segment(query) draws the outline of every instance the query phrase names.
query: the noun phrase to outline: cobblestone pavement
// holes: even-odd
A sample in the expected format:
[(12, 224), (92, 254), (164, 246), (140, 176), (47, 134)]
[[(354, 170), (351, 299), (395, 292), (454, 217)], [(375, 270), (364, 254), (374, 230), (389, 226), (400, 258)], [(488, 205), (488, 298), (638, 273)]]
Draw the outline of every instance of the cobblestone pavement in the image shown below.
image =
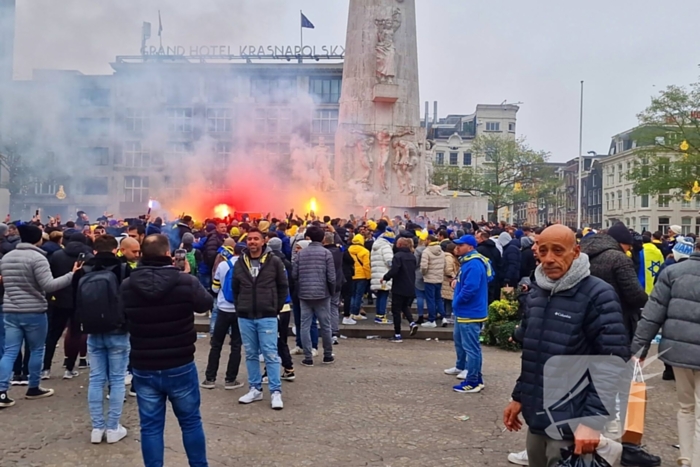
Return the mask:
[[(370, 466), (375, 467), (422, 466), (505, 466), (508, 452), (524, 449), (524, 434), (502, 433), (501, 417), (519, 368), (519, 354), (484, 348), (484, 368), (485, 390), (479, 394), (458, 394), (450, 390), (457, 380), (443, 374), (442, 370), (454, 364), (452, 342), (416, 341), (393, 344), (385, 340), (348, 340), (335, 347), (336, 365), (308, 368), (297, 366), (297, 381), (283, 384), (285, 410), (277, 412), (270, 409), (268, 392), (264, 401), (244, 407), (236, 402), (245, 390), (225, 391), (222, 386), (210, 391), (202, 390), (202, 408), (211, 466)], [(51, 380), (44, 385), (56, 389), (55, 397), (36, 401), (22, 400), (23, 390), (14, 387), (10, 394), (17, 398), (16, 406), (0, 411), (0, 467), (19, 466), (121, 467), (141, 465), (138, 422), (135, 399), (129, 398), (121, 421), (130, 431), (126, 439), (114, 445), (93, 445), (89, 443), (90, 424), (86, 401), (87, 373), (71, 381)], [(659, 378), (650, 382), (646, 441), (651, 451), (663, 456), (663, 465), (673, 465), (678, 452), (670, 446), (676, 442), (674, 385)], [(187, 466), (176, 420), (170, 414), (166, 429), (166, 466)], [(207, 338), (198, 341), (197, 363), (202, 376), (208, 349)], [(219, 375), (221, 379), (228, 352), (225, 348)], [(60, 363), (54, 363), (54, 375), (61, 373)], [(468, 421), (458, 421), (454, 416), (470, 416)], [(239, 378), (245, 380), (244, 363)]]

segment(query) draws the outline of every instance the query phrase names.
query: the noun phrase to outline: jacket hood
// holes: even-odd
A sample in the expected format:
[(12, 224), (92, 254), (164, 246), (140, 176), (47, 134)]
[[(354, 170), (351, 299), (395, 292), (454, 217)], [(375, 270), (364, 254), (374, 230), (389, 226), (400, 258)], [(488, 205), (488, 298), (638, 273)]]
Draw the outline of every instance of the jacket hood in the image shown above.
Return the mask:
[(511, 241), (506, 245), (503, 246), (515, 246), (519, 251), (521, 247), (521, 240), (519, 239), (511, 239)]
[(428, 254), (436, 257), (441, 255), (443, 253), (442, 249), (439, 244), (435, 244), (437, 245), (429, 245), (426, 249), (424, 253), (424, 254)]
[(180, 270), (172, 266), (165, 266), (161, 267), (153, 266), (140, 266), (131, 272), (129, 281), (131, 286), (137, 294), (146, 299), (151, 300), (158, 300), (163, 298), (173, 290), (177, 285), (181, 274)]
[(120, 266), (123, 264), (120, 259), (115, 255), (111, 253), (99, 253), (85, 262), (85, 266), (98, 266), (102, 267), (107, 268), (115, 266)]
[(78, 242), (70, 242), (65, 246), (64, 251), (67, 256), (77, 258), (80, 253), (91, 254), (92, 252), (89, 247), (85, 244)]
[(507, 232), (503, 232), (498, 236), (497, 240), (500, 245), (504, 247), (508, 245), (512, 240), (512, 237)]
[(365, 240), (363, 236), (361, 234), (357, 234), (353, 237), (352, 242), (352, 244), (355, 245), (363, 245), (365, 244)]
[(586, 237), (580, 242), (581, 251), (587, 254), (591, 259), (606, 251), (610, 250), (622, 252), (623, 251), (619, 244), (610, 236), (606, 234), (598, 234)]
[(490, 239), (488, 239), (479, 244), (479, 246), (483, 246), (487, 248), (492, 249), (497, 248), (497, 247), (494, 241)]
[(531, 248), (534, 244), (534, 242), (530, 237), (524, 236), (520, 239), (521, 249), (526, 249)]

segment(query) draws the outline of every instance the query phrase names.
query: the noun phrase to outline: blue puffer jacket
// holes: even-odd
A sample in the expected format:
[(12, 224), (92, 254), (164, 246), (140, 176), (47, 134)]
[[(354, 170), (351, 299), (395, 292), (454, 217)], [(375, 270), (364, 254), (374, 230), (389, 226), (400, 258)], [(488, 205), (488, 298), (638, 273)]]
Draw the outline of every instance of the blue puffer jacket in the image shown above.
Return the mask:
[(504, 248), (502, 258), (503, 268), (505, 272), (504, 277), (504, 282), (512, 287), (514, 287), (518, 285), (520, 279), (521, 259), (520, 240), (516, 239), (512, 239)]
[[(619, 356), (626, 362), (630, 356), (630, 348), (620, 303), (613, 287), (597, 277), (588, 276), (572, 288), (553, 294), (534, 285), (529, 298), (527, 312), (522, 321), (520, 333), (523, 337), (522, 365), (521, 372), (512, 395), (513, 400), (522, 403), (522, 414), (530, 430), (536, 434), (545, 435), (545, 431), (552, 423), (586, 417), (586, 425), (601, 432), (605, 424), (609, 408), (615, 406), (615, 397), (620, 385), (620, 371), (608, 371), (604, 368), (591, 368), (592, 382), (565, 404), (560, 404), (558, 408), (544, 407), (544, 368), (549, 358), (557, 356)], [(548, 374), (568, 374), (571, 370), (566, 361), (556, 361), (562, 368), (548, 368)], [(562, 434), (565, 440), (573, 440), (573, 435), (568, 424), (562, 424)], [(573, 389), (565, 388), (564, 393)]]
[(488, 287), (487, 270), (488, 266), (484, 263), (487, 259), (480, 255), (475, 250), (459, 258), (461, 263), (453, 298), (453, 313), (458, 323), (483, 322), (487, 320), (488, 306)]

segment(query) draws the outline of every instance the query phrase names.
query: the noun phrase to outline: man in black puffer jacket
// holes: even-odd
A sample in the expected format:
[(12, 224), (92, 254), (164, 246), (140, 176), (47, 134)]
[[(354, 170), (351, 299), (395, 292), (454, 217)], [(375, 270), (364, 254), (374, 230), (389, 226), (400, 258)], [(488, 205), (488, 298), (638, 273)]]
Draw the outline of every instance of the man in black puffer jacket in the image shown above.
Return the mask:
[(147, 237), (142, 244), (142, 262), (121, 285), (121, 297), (125, 312), (131, 347), (130, 357), (135, 385), (141, 426), (141, 441), (145, 465), (163, 465), (163, 431), (165, 423), (166, 399), (170, 400), (188, 443), (186, 452), (190, 465), (206, 465), (206, 442), (201, 420), (199, 383), (197, 369), (194, 363), (195, 346), (197, 335), (194, 326), (194, 313), (203, 313), (211, 309), (213, 302), (212, 296), (204, 289), (195, 276), (189, 274), (189, 265), (186, 261), (184, 272), (173, 266), (168, 236), (158, 234)]
[(519, 239), (512, 239), (507, 232), (504, 232), (499, 235), (499, 242), (503, 247), (503, 253), (502, 257), (504, 277), (503, 278), (503, 286), (507, 286), (516, 288), (520, 280), (521, 262), (521, 243)]
[(488, 303), (490, 304), (494, 301), (500, 299), (500, 291), (504, 276), (502, 256), (493, 240), (490, 239), (490, 235), (487, 231), (478, 230), (476, 233), (476, 238), (479, 243), (477, 248), (477, 252), (491, 261), (491, 265), (495, 275), (494, 280), (491, 281), (488, 286)]
[[(69, 321), (71, 326), (69, 335), (70, 337), (65, 344), (67, 358), (64, 379), (70, 379), (76, 375), (74, 369), (76, 360), (80, 351), (82, 337), (79, 324), (72, 319), (75, 313), (74, 298), (74, 291), (72, 285), (51, 294), (53, 298), (50, 302), (49, 327), (47, 336), (42, 375), (45, 377), (50, 375), (51, 363), (54, 356), (57, 344)], [(87, 239), (82, 233), (75, 233), (70, 236), (64, 249), (56, 251), (49, 260), (53, 278), (61, 277), (72, 270), (81, 253), (85, 255), (85, 261), (93, 257), (93, 250), (87, 246)]]
[[(504, 411), (504, 425), (513, 432), (523, 427), (518, 415), (522, 412), (529, 429), (527, 440), (527, 452), (530, 466), (553, 466), (561, 458), (560, 449), (575, 443), (578, 453), (592, 453), (598, 444), (600, 435), (608, 418), (613, 418), (608, 409), (615, 407), (615, 400), (630, 352), (620, 304), (613, 288), (600, 279), (590, 276), (588, 257), (580, 252), (573, 232), (565, 226), (555, 225), (544, 230), (538, 241), (538, 255), (542, 264), (536, 270), (537, 285), (533, 289), (528, 302), (528, 311), (522, 322), (523, 347), (521, 372), (512, 395), (513, 400)], [(554, 409), (550, 400), (545, 408), (544, 385), (544, 369), (551, 357), (606, 356), (605, 363), (589, 369), (596, 374), (589, 375), (590, 383), (571, 396), (570, 400)], [(571, 366), (569, 359), (558, 359), (549, 363), (547, 370), (547, 384), (550, 391), (559, 383), (564, 391), (573, 391), (570, 372), (587, 369)], [(564, 439), (556, 440), (551, 437), (552, 428)]]

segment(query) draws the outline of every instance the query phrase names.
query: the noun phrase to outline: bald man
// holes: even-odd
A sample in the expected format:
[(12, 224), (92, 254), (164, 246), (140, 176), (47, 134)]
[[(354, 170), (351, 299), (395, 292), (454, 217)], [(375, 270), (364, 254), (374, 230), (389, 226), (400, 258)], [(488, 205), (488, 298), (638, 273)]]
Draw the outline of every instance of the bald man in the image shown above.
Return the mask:
[[(511, 431), (518, 431), (522, 426), (519, 416), (521, 411), (529, 429), (526, 442), (529, 465), (546, 467), (555, 466), (561, 458), (560, 449), (574, 445), (576, 453), (589, 453), (594, 451), (599, 441), (600, 434), (609, 418), (614, 417), (615, 399), (622, 386), (630, 386), (621, 379), (625, 372), (625, 363), (630, 357), (628, 339), (619, 300), (612, 286), (590, 275), (588, 256), (580, 252), (573, 230), (561, 225), (553, 225), (542, 232), (537, 243), (537, 253), (541, 262), (535, 271), (536, 283), (530, 296), (528, 309), (522, 321), (523, 347), (521, 372), (512, 395), (512, 401), (504, 411), (504, 425)], [(559, 389), (574, 391), (579, 374), (592, 380), (571, 400), (555, 409), (552, 401), (544, 401), (544, 379), (549, 390)], [(605, 356), (605, 363), (587, 367), (593, 359), (581, 358), (575, 363), (571, 361), (578, 356)], [(551, 357), (562, 357), (548, 363), (546, 379), (544, 375), (545, 365)]]
[(118, 255), (122, 261), (129, 265), (130, 268), (136, 268), (138, 262), (141, 256), (141, 248), (140, 244), (137, 239), (130, 237), (126, 237), (121, 241), (119, 250)]

